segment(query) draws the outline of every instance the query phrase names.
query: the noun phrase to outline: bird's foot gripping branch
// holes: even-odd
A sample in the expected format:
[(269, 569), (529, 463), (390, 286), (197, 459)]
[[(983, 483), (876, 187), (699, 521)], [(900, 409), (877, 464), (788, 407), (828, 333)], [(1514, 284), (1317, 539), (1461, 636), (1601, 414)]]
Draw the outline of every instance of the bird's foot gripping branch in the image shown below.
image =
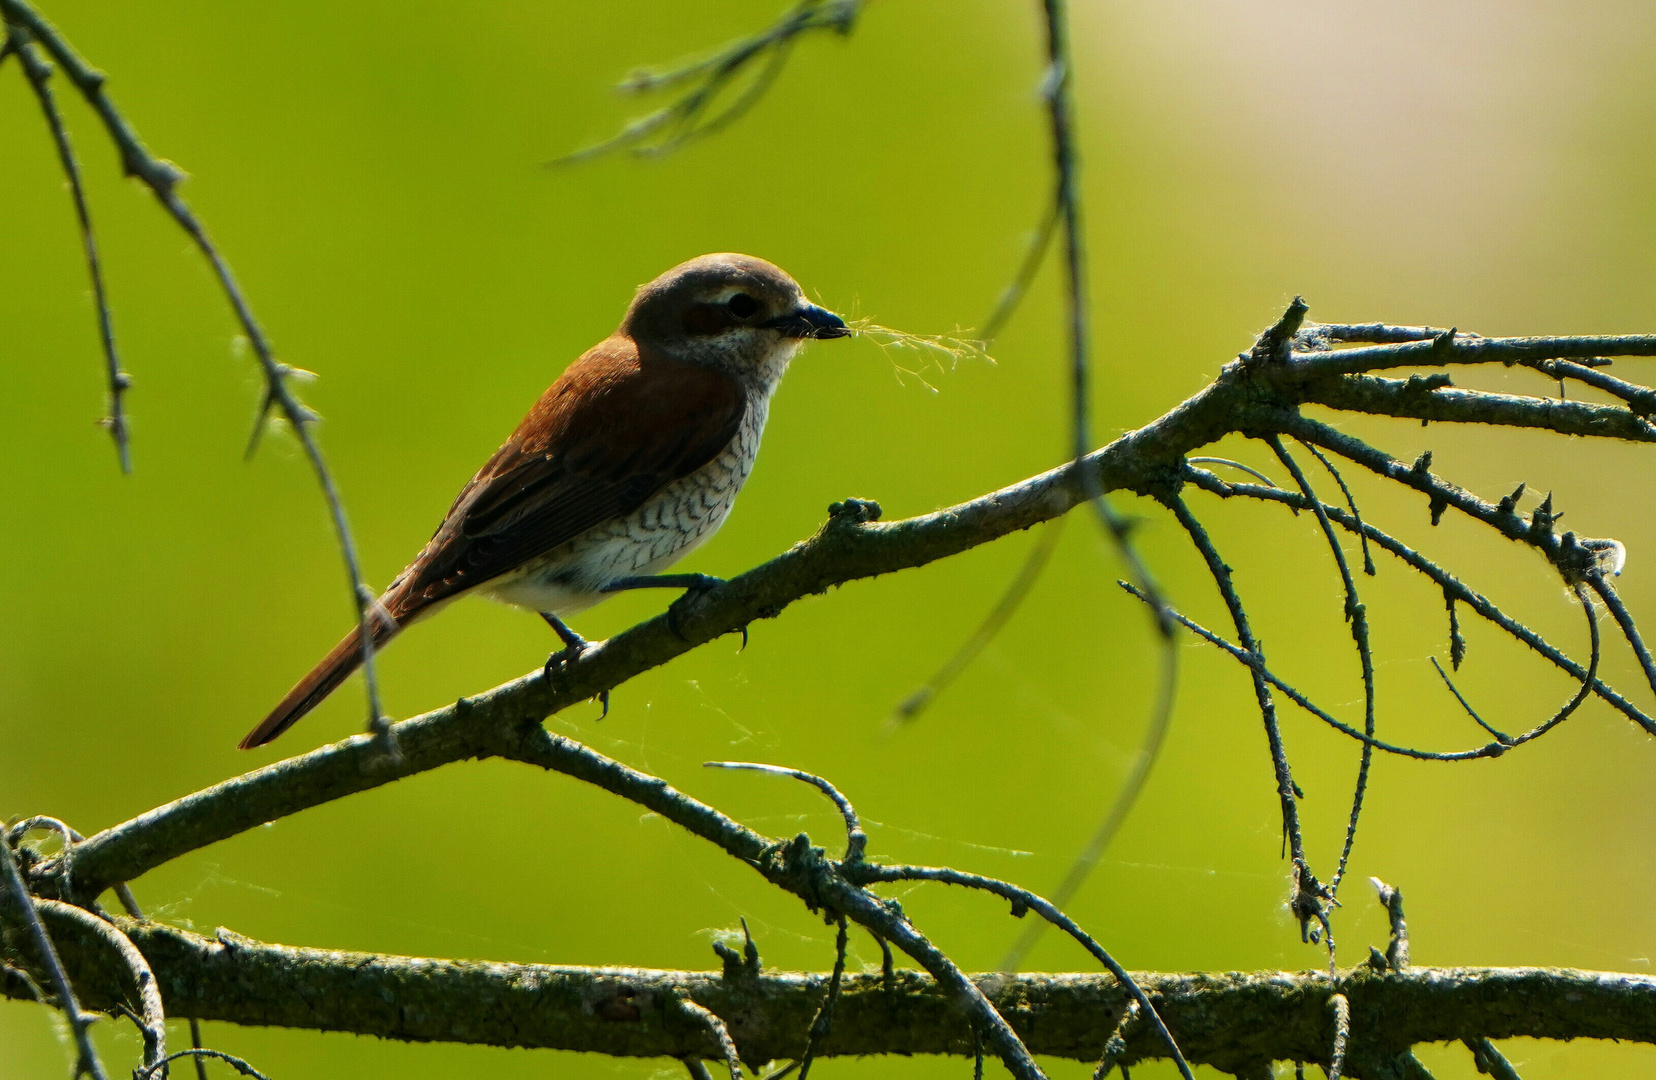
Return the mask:
[[(211, 990), (213, 965), (259, 961), (261, 971), (333, 977), (306, 950), (257, 945), (226, 934), (216, 944), (149, 923), (104, 915), (96, 898), (159, 865), (285, 815), (457, 761), (490, 756), (525, 762), (600, 786), (713, 843), (842, 928), (856, 924), (914, 960), (930, 977), (884, 976), (878, 993), (950, 1004), (937, 1026), (894, 1029), (863, 1011), (874, 984), (844, 970), (843, 941), (830, 976), (773, 976), (769, 982), (663, 972), (631, 999), (659, 1028), (603, 1027), (582, 1050), (755, 1060), (828, 1054), (989, 1050), (1021, 1078), (1040, 1075), (1032, 1054), (1103, 1055), (1108, 1066), (1183, 1049), (1186, 1058), (1252, 1077), (1270, 1060), (1324, 1061), (1354, 1076), (1396, 1075), (1412, 1042), (1461, 1037), (1488, 1064), (1487, 1037), (1604, 1037), (1656, 1041), (1656, 992), (1647, 978), (1558, 971), (1346, 971), (1334, 968), (1333, 920), (1375, 752), (1449, 761), (1501, 756), (1546, 734), (1595, 696), (1652, 734), (1656, 726), (1646, 709), (1602, 679), (1601, 606), (1655, 690), (1656, 663), (1611, 581), (1623, 559), (1616, 542), (1561, 530), (1551, 496), (1524, 512), (1522, 489), (1489, 501), (1434, 473), (1429, 453), (1405, 461), (1308, 414), (1309, 409), (1527, 428), (1590, 438), (1656, 443), (1648, 388), (1604, 374), (1609, 357), (1656, 355), (1656, 336), (1488, 338), (1422, 327), (1306, 324), (1298, 303), (1203, 390), (1155, 421), (1070, 464), (936, 513), (887, 522), (868, 501), (838, 503), (819, 533), (746, 573), (699, 594), (673, 621), (662, 615), (582, 651), (549, 679), (540, 671), (393, 727), (400, 756), (383, 755), (374, 736), (359, 736), (227, 780), (84, 839), (57, 825), (64, 849), (48, 856), (20, 843), (37, 818), (6, 836), (21, 865), (6, 887), (4, 992), (54, 1002), (85, 1028), (75, 989), (95, 1008), (128, 1009), (152, 1032), (164, 1002), (177, 1015), (358, 1030), (406, 1038), (510, 1043), (446, 1005), (452, 1026), (389, 1028), (376, 990), (339, 990), (332, 1019), (304, 1021), (274, 1005), (262, 1011)], [(1276, 979), (1131, 976), (1059, 910), (1017, 886), (944, 867), (889, 866), (870, 861), (854, 809), (828, 782), (790, 769), (740, 764), (809, 781), (831, 797), (847, 819), (847, 851), (835, 859), (805, 838), (769, 839), (651, 776), (544, 729), (542, 719), (828, 587), (923, 565), (1064, 514), (1102, 489), (1149, 494), (1168, 508), (1208, 568), (1233, 624), (1235, 641), (1179, 615), (1180, 623), (1239, 660), (1251, 682), (1262, 719), (1293, 869), (1293, 910), (1329, 954), (1329, 974), (1301, 976), (1318, 994), (1293, 998), (1283, 1024), (1253, 1025), (1284, 1044), (1237, 1039), (1211, 1050), (1189, 1007), (1241, 1018)], [(1465, 750), (1420, 749), (1383, 739), (1369, 621), (1340, 533), (1356, 538), (1368, 574), (1377, 548), (1443, 591), (1452, 661), (1465, 656), (1459, 613), (1470, 610), (1579, 683), (1559, 709), (1518, 733), (1488, 723), (1454, 691), (1488, 738)], [(1191, 504), (1192, 492), (1304, 510), (1327, 542), (1365, 689), (1362, 728), (1346, 724), (1302, 694), (1267, 663), (1230, 570)], [(1363, 516), (1338, 462), (1417, 494), (1433, 520), (1452, 511), (1540, 554), (1579, 600), (1590, 641), (1584, 664), (1517, 621), (1453, 571)], [(1110, 976), (967, 977), (878, 887), (909, 881), (941, 882), (990, 893), (1069, 932)], [(1314, 873), (1302, 834), (1295, 781), (1276, 712), (1280, 697), (1328, 723), (1358, 744), (1360, 772), (1336, 868), (1325, 879)], [(1450, 374), (1492, 362), (1574, 381), (1611, 401), (1570, 400), (1455, 388)], [(1192, 459), (1200, 449), (1233, 434), (1260, 441), (1287, 482), (1232, 482)], [(568, 1008), (586, 1016), (618, 977), (601, 969), (536, 969), (539, 985), (571, 987)], [(728, 1005), (739, 990), (810, 1022), (753, 1035)], [(1065, 1050), (1024, 1021), (1061, 1001), (1085, 1014), (1085, 1035)], [(1442, 1001), (1483, 1002), (1469, 1011), (1412, 1010), (1444, 1022), (1393, 1030), (1379, 1018), (1398, 1001), (1442, 994)], [(438, 965), (422, 969), (461, 999), (511, 965)], [(409, 962), (380, 957), (375, 968), (411, 994), (439, 990), (406, 978)], [(1341, 490), (1338, 503), (1318, 495), (1307, 457)], [(149, 1069), (166, 1047), (146, 1044)], [(1374, 374), (1388, 369), (1413, 371), (1403, 380)], [(1490, 1002), (1531, 1002), (1517, 1011)], [(56, 961), (45, 944), (65, 942)]]

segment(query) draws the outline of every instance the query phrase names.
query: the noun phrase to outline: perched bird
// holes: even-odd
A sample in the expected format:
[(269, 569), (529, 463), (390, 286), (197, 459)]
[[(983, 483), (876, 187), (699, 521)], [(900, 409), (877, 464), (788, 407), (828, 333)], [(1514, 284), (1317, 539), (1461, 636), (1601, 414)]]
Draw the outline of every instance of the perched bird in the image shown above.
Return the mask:
[[(679, 265), (638, 290), (617, 332), (585, 353), (555, 380), (509, 439), (464, 487), (429, 543), (379, 598), (369, 617), (375, 648), (464, 595), (478, 592), (540, 613), (565, 644), (547, 660), (548, 669), (579, 654), (586, 642), (563, 622), (618, 590), (654, 587), (705, 589), (720, 582), (708, 576), (658, 573), (708, 539), (724, 521), (755, 460), (772, 393), (803, 340), (848, 336), (844, 320), (805, 299), (798, 283), (774, 264), (742, 254), (709, 254)], [(270, 742), (321, 702), (362, 663), (361, 635), (355, 628), (244, 738), (244, 750)]]

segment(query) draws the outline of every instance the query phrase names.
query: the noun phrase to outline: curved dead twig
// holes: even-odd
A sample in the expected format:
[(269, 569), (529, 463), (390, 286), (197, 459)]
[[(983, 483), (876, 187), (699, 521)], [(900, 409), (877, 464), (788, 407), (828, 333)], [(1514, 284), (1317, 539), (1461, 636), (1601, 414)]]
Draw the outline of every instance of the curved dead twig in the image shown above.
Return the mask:
[(116, 953), (130, 974), (137, 990), (141, 1012), (135, 1018), (142, 1035), (146, 1071), (159, 1068), (167, 1056), (166, 1043), (165, 1012), (156, 979), (147, 960), (128, 937), (112, 923), (78, 906), (52, 899), (35, 899), (34, 904), (44, 914), (76, 923), (97, 936), (105, 945)]
[[(1415, 550), (1369, 523), (1359, 523), (1345, 511), (1324, 503), (1324, 509), (1329, 517), (1348, 531), (1361, 533), (1377, 545), (1432, 581), (1448, 596), (1461, 603), (1577, 680), (1585, 679), (1586, 669), (1535, 632), (1504, 613), (1497, 605)], [(1241, 496), (1279, 504), (1289, 508), (1310, 509), (1302, 496), (1254, 485), (1229, 484), (1202, 470), (1191, 469), (1185, 474), (1196, 485), (1223, 498)], [(1650, 734), (1656, 735), (1656, 720), (1600, 679), (1593, 679), (1593, 692)]]
[[(88, 1030), (95, 1017), (82, 1010), (52, 941), (38, 915), (35, 901), (21, 878), (10, 843), (0, 842), (0, 880), (13, 905), (17, 908), (36, 951), (38, 961), (46, 967), (59, 1006), (65, 1014), (78, 1050), (76, 1074), (88, 1073), (96, 1080), (109, 1080), (92, 1044)], [(30, 978), (29, 984), (38, 997), (38, 989)]]
[(1276, 436), (1266, 437), (1267, 443), (1288, 471), (1304, 497), (1309, 501), (1331, 552), (1343, 584), (1346, 599), (1344, 612), (1359, 658), (1365, 698), (1364, 731), (1360, 764), (1346, 833), (1336, 870), (1328, 884), (1329, 895), (1335, 896), (1344, 877), (1353, 846), (1369, 777), (1376, 721), (1376, 691), (1373, 659), (1365, 608), (1359, 597), (1356, 585), (1338, 538), (1320, 500), (1316, 495), (1298, 464)]
[(365, 584), (355, 543), (336, 484), (309, 426), (319, 418), (294, 395), (286, 379), (296, 370), (277, 360), (273, 349), (228, 263), (176, 189), (186, 175), (173, 164), (153, 156), (104, 92), (105, 76), (88, 65), (59, 33), (23, 0), (0, 0), (0, 14), (9, 26), (21, 27), (54, 59), (102, 121), (121, 158), (126, 174), (142, 180), (175, 223), (187, 234), (209, 264), (261, 366), (266, 385), (255, 428), (255, 439), (272, 409), (281, 411), (299, 442), (324, 494), (345, 567), (363, 646), (370, 729), (381, 733), (388, 728), (381, 708), (368, 623), (373, 594)]
[[(1356, 741), (1386, 753), (1418, 760), (1435, 761), (1458, 761), (1500, 756), (1508, 747), (1503, 743), (1492, 743), (1473, 750), (1454, 752), (1433, 752), (1394, 744), (1374, 738), (1340, 721), (1319, 707), (1302, 693), (1273, 673), (1259, 658), (1175, 610), (1174, 617), (1180, 624), (1228, 654), (1248, 668), (1259, 671), (1266, 682), (1291, 700), (1303, 710)], [(1118, 581), (1119, 586), (1140, 600), (1145, 599), (1130, 582)]]
[(109, 415), (102, 421), (114, 440), (122, 473), (132, 473), (132, 461), (124, 399), (132, 379), (121, 367), (99, 252), (77, 160), (49, 84), (52, 69), (28, 39), (28, 30), (7, 20), (6, 50), (17, 54), (25, 76), (34, 91), (55, 144), (74, 207), (92, 288), (106, 370), (109, 396)]
[(847, 832), (846, 861), (855, 862), (863, 857), (867, 842), (867, 836), (861, 826), (857, 813), (848, 799), (824, 778), (801, 770), (763, 763), (728, 761), (709, 761), (703, 763), (704, 767), (728, 770), (755, 771), (797, 779), (816, 787), (832, 801), (843, 818)]

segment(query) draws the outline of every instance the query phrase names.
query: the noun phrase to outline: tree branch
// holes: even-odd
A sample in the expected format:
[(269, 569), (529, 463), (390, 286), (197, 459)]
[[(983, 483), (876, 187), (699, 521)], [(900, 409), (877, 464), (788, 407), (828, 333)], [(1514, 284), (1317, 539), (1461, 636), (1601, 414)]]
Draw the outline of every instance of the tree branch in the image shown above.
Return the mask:
[[(748, 1063), (800, 1057), (828, 985), (828, 974), (773, 973), (729, 979), (717, 973), (424, 959), (268, 945), (221, 930), (215, 940), (167, 926), (116, 916), (111, 919), (148, 958), (172, 1015), (253, 1025), (343, 1031), (394, 1039), (588, 1051), (631, 1057), (686, 1057), (709, 1051), (708, 1028), (678, 1005), (682, 996), (724, 1019)], [(1343, 993), (1352, 1009), (1347, 1075), (1364, 1076), (1357, 1064), (1411, 1044), (1477, 1038), (1597, 1038), (1656, 1043), (1656, 978), (1641, 975), (1526, 968), (1411, 968), (1404, 972), (1376, 972), (1365, 967), (1342, 972), (1193, 974), (1132, 973), (1174, 1029), (1189, 1060), (1232, 1072), (1263, 1059), (1329, 1063), (1332, 1044), (1328, 1001)], [(879, 972), (844, 975), (831, 1026), (814, 1049), (818, 1057), (878, 1054), (973, 1054), (973, 1034), (944, 989), (921, 973), (899, 969), (889, 990)], [(974, 975), (974, 980), (1035, 1054), (1089, 1061), (1097, 1059), (1130, 1000), (1120, 982), (1099, 974)], [(131, 983), (126, 967), (92, 934), (47, 912), (65, 964), (89, 1007), (111, 1008)], [(1167, 1047), (1149, 1024), (1130, 1025), (1118, 1063), (1165, 1057)]]

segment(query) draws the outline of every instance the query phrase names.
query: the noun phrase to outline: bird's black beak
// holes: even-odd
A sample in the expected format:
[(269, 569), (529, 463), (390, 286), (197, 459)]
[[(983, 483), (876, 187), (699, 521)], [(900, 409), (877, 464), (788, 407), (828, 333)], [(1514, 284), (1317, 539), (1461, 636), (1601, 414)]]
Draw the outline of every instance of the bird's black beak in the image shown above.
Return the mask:
[(764, 326), (775, 329), (792, 338), (825, 339), (844, 337), (851, 335), (851, 330), (839, 316), (815, 305), (805, 304), (794, 311), (766, 322)]

